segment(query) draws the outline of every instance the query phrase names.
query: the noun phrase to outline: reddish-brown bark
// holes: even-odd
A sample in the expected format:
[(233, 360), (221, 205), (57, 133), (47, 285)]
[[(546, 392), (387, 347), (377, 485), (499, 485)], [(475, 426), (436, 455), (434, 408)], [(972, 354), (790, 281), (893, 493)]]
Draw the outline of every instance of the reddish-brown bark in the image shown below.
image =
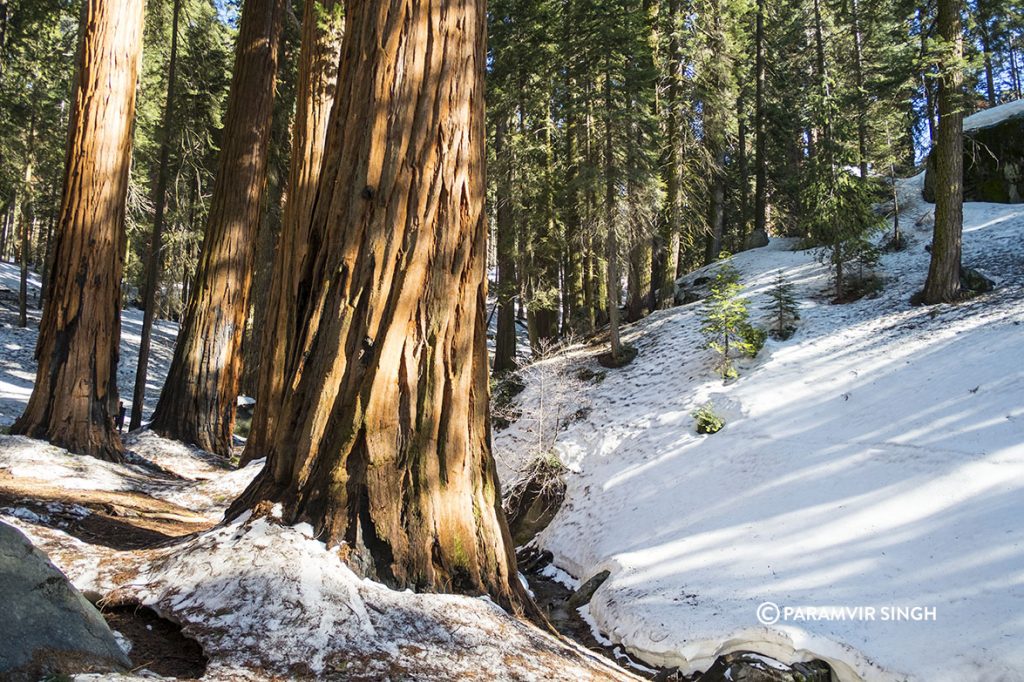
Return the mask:
[(230, 452), (242, 365), (241, 347), (249, 300), (257, 230), (265, 181), (284, 0), (247, 0), (244, 4), (236, 47), (235, 68), (225, 118), (223, 140), (199, 266), (179, 334), (172, 363), (150, 427), (158, 433), (226, 456)]
[(310, 233), (315, 241), (312, 282), (321, 283), (303, 313), (295, 370), (264, 470), (232, 509), (234, 514), (263, 500), (283, 502), (285, 522), (309, 521), (329, 545), (344, 541), (353, 568), (396, 586), (487, 594), (511, 608), (528, 601), (517, 579), (512, 545), (500, 506), (500, 493), (490, 448), (485, 295), (484, 141), (483, 88), (485, 17), (484, 0), (454, 0), (437, 4), (355, 0), (348, 3), (337, 100), (332, 116)]
[(311, 291), (311, 284), (304, 278), (315, 255), (310, 249), (310, 226), (326, 138), (327, 126), (336, 89), (343, 29), (343, 0), (312, 0), (305, 4), (303, 17), (299, 77), (287, 193), (267, 304), (267, 315), (258, 378), (257, 401), (249, 435), (242, 459), (244, 463), (263, 456), (277, 427), (277, 416), (281, 409), (287, 381), (291, 374), (288, 361), (294, 350), (294, 343), (301, 331), (299, 317)]
[(48, 440), (71, 451), (116, 461), (121, 459), (122, 445), (113, 423), (119, 406), (116, 376), (120, 330), (120, 286), (125, 242), (124, 217), (131, 149), (131, 132), (135, 103), (135, 89), (140, 55), (144, 4), (137, 0), (86, 0), (82, 9), (82, 29), (67, 148), (64, 181), (51, 277), (36, 352), (38, 368), (34, 390), (24, 413), (12, 426), (12, 432)]

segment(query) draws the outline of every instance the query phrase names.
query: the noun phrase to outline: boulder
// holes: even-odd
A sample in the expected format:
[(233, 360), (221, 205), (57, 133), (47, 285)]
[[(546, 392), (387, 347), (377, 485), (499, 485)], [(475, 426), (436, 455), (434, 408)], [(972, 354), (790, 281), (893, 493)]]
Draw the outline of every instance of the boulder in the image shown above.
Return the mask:
[[(998, 203), (1024, 203), (1024, 99), (982, 111), (964, 120), (964, 141), (963, 178), (964, 200)], [(923, 195), (926, 201), (935, 202), (935, 162), (934, 151), (928, 155)]]
[(719, 657), (709, 669), (699, 678), (700, 682), (828, 682), (832, 679), (830, 667), (822, 661), (813, 661), (788, 665), (762, 655), (751, 652), (733, 652)]
[(597, 590), (610, 576), (610, 571), (604, 569), (589, 579), (574, 592), (568, 601), (569, 607), (576, 609), (590, 602), (594, 594)]
[(744, 244), (744, 250), (749, 250), (763, 247), (768, 245), (770, 240), (765, 230), (753, 230), (746, 238)]
[(83, 672), (126, 671), (130, 666), (129, 660), (118, 644), (102, 616), (49, 560), (45, 554), (33, 546), (21, 531), (0, 522), (0, 601), (4, 606), (4, 614), (0, 621), (0, 679), (18, 682)]
[(995, 285), (993, 281), (977, 270), (967, 267), (962, 266), (960, 272), (960, 284), (962, 290), (974, 293), (985, 293), (993, 290)]

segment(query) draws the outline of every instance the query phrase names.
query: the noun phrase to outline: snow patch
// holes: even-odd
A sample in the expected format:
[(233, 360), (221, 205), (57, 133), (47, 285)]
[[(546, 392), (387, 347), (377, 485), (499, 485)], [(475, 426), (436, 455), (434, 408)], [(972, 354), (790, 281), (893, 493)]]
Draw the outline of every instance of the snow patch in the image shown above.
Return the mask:
[[(778, 270), (794, 285), (802, 310), (797, 335), (785, 342), (769, 340), (757, 361), (741, 367), (739, 380), (724, 385), (711, 371), (711, 355), (702, 348), (698, 305), (662, 310), (623, 330), (623, 340), (640, 349), (635, 362), (585, 384), (583, 398), (592, 410), (560, 433), (554, 448), (570, 468), (564, 505), (536, 542), (571, 574), (588, 576), (611, 564), (617, 568), (588, 606), (596, 630), (646, 663), (680, 667), (686, 673), (704, 669), (724, 652), (752, 650), (786, 663), (822, 658), (832, 665), (839, 680), (950, 682), (972, 679), (1024, 680), (1024, 575), (1019, 568), (1024, 546), (1024, 363), (1024, 271), (1020, 266), (1020, 236), (1024, 231), (1024, 206), (968, 203), (964, 208), (964, 264), (1000, 277), (996, 291), (960, 304), (912, 309), (907, 301), (924, 283), (928, 267), (932, 208), (920, 200), (921, 175), (899, 183), (906, 250), (882, 255), (878, 271), (886, 283), (879, 297), (831, 306), (828, 272), (811, 251), (794, 251), (795, 240), (774, 239), (769, 247), (732, 256), (753, 311), (760, 311)], [(784, 606), (936, 606), (934, 622), (806, 621), (762, 625), (755, 615), (765, 600)], [(494, 435), (499, 472), (506, 478), (521, 468), (530, 425), (515, 423)], [(693, 434), (690, 410), (709, 399), (731, 414), (724, 431), (702, 439)], [(592, 349), (577, 347), (552, 360), (564, 375), (595, 367)], [(528, 404), (539, 400), (539, 387), (530, 384), (516, 399)], [(715, 264), (682, 278), (713, 275)]]
[(113, 592), (112, 599), (135, 600), (180, 623), (199, 641), (210, 660), (207, 676), (216, 679), (257, 672), (263, 676), (316, 676), (345, 675), (368, 679), (402, 678), (443, 679), (486, 676), (491, 679), (544, 680), (556, 669), (568, 679), (600, 679), (602, 664), (588, 653), (566, 646), (543, 632), (509, 616), (489, 600), (462, 596), (398, 592), (355, 575), (345, 564), (339, 549), (330, 549), (296, 529), (279, 525), (266, 516), (219, 527), (162, 553), (141, 568), (137, 576)]
[(968, 132), (994, 126), (1012, 118), (1024, 118), (1024, 98), (986, 109), (967, 117), (963, 121), (963, 131)]

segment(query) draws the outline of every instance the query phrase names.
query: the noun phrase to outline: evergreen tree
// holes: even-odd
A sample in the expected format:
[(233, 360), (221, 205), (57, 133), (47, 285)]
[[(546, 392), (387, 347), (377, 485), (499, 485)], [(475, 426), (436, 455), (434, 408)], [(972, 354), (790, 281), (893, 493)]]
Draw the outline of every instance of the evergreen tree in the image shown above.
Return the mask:
[(241, 347), (248, 307), (255, 250), (254, 235), (259, 222), (272, 117), (283, 0), (248, 0), (243, 10), (236, 52), (236, 65), (225, 121), (225, 143), (222, 149), (196, 280), (177, 340), (174, 357), (152, 421), (152, 429), (162, 435), (194, 444), (205, 450), (225, 455), (230, 453), (241, 372)]
[(743, 355), (752, 355), (756, 353), (756, 346), (750, 341), (748, 301), (740, 296), (739, 273), (729, 264), (721, 265), (710, 288), (711, 292), (702, 308), (702, 325), (701, 332), (705, 337), (707, 345), (716, 355), (714, 370), (725, 379), (737, 378), (738, 374), (734, 364), (736, 358)]
[(922, 297), (924, 304), (955, 301), (960, 296), (961, 245), (963, 213), (963, 145), (962, 132), (964, 109), (962, 87), (964, 78), (963, 53), (963, 36), (961, 28), (962, 3), (958, 0), (939, 0), (937, 24), (940, 41), (935, 51), (939, 75), (939, 121), (936, 148), (936, 209), (930, 265)]
[(771, 302), (764, 309), (770, 314), (771, 324), (769, 334), (777, 340), (787, 340), (795, 331), (795, 324), (799, 317), (798, 306), (794, 292), (794, 285), (786, 279), (783, 273), (779, 270), (772, 286), (767, 292)]
[[(302, 362), (296, 371), (264, 469), (232, 509), (233, 516), (264, 500), (282, 503), (286, 522), (308, 521), (329, 545), (345, 543), (351, 568), (396, 587), (489, 594), (497, 603), (521, 611), (529, 599), (519, 582), (490, 449), (485, 299), (486, 241), (484, 158), (483, 64), (486, 25), (482, 2), (470, 0), (448, 7), (448, 22), (430, 21), (430, 6), (395, 2), (348, 2), (337, 98), (330, 120), (318, 190), (310, 230), (333, 247), (316, 250), (314, 273), (332, 273), (303, 314)], [(416, 55), (429, 64), (441, 59), (452, 68), (412, 73), (394, 81), (404, 55)], [(392, 18), (406, 11), (414, 32)]]

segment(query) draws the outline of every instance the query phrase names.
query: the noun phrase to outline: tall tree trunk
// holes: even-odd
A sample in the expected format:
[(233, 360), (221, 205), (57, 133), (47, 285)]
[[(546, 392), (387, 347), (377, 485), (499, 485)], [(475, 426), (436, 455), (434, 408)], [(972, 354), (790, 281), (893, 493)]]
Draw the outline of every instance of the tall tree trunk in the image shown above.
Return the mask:
[[(936, 116), (932, 81), (930, 69), (926, 67), (921, 74), (921, 79), (925, 97), (927, 125), (929, 133), (929, 146), (937, 143), (937, 133), (935, 120)], [(917, 10), (920, 44), (920, 54), (923, 60), (928, 53), (928, 39), (930, 31), (927, 25), (926, 8), (920, 7)]]
[(739, 90), (737, 100), (737, 110), (738, 130), (736, 155), (739, 186), (739, 204), (738, 208), (740, 229), (738, 234), (746, 236), (749, 223), (750, 205), (749, 167), (747, 148), (747, 139), (748, 131), (746, 109), (746, 89), (743, 83), (739, 83)]
[(725, 196), (725, 175), (724, 171), (725, 155), (724, 149), (719, 148), (714, 150), (714, 167), (711, 171), (712, 176), (708, 200), (708, 231), (705, 241), (704, 263), (709, 264), (717, 260), (721, 251), (724, 228)]
[[(31, 242), (32, 228), (35, 222), (33, 203), (32, 175), (35, 147), (35, 137), (36, 119), (35, 106), (33, 101), (33, 110), (31, 114), (27, 140), (25, 167), (23, 174), (22, 183), (23, 208), (21, 218), (22, 227), (21, 232), (20, 274), (19, 291), (19, 326), (23, 328), (27, 327), (28, 285), (29, 266), (31, 258)], [(32, 214), (31, 220), (28, 214)]]
[(124, 221), (135, 101), (135, 90), (141, 47), (144, 3), (133, 0), (85, 0), (82, 9), (82, 26), (64, 175), (64, 181), (49, 298), (43, 314), (36, 351), (39, 371), (25, 413), (13, 424), (11, 432), (44, 439), (69, 450), (114, 461), (121, 460), (122, 444), (113, 423), (118, 409), (116, 374), (120, 328), (120, 287), (125, 241)]
[(854, 45), (854, 67), (855, 83), (857, 90), (856, 104), (857, 108), (857, 128), (860, 177), (863, 183), (868, 181), (868, 117), (862, 48), (862, 33), (859, 9), (859, 0), (851, 0), (851, 10)]
[(605, 192), (604, 203), (604, 216), (606, 232), (606, 294), (610, 347), (613, 363), (617, 363), (622, 356), (619, 325), (619, 298), (621, 281), (618, 266), (618, 243), (617, 226), (615, 218), (615, 202), (616, 196), (614, 158), (614, 143), (612, 119), (612, 111), (613, 105), (610, 67), (606, 64), (604, 83), (605, 130), (604, 151)]
[(515, 299), (518, 288), (515, 269), (516, 251), (516, 232), (512, 194), (513, 174), (513, 164), (506, 141), (507, 120), (498, 121), (495, 142), (495, 154), (498, 161), (496, 192), (497, 266), (498, 271), (497, 296), (497, 324), (493, 373), (500, 374), (513, 370), (516, 365)]
[(539, 233), (531, 236), (532, 247), (530, 269), (531, 290), (528, 305), (528, 318), (531, 328), (531, 343), (535, 353), (557, 339), (559, 326), (559, 238), (556, 219), (554, 196), (554, 155), (552, 129), (554, 125), (549, 107), (545, 115), (544, 144), (542, 152), (542, 212)]
[(636, 240), (630, 251), (629, 266), (627, 275), (628, 295), (627, 307), (628, 321), (633, 322), (639, 320), (644, 316), (645, 304), (648, 299), (650, 284), (649, 278), (651, 271), (652, 243), (650, 239), (641, 238)]
[(1023, 97), (1022, 88), (1021, 77), (1017, 59), (1017, 53), (1012, 44), (1008, 49), (1009, 55), (1009, 59), (1011, 70), (1011, 74), (1015, 96), (1018, 100)]
[(983, 53), (983, 58), (986, 81), (986, 90), (988, 102), (990, 107), (998, 106), (998, 96), (995, 87), (990, 29), (988, 23), (988, 18), (983, 12), (981, 16), (977, 17), (978, 26)]
[(168, 179), (168, 169), (174, 99), (175, 95), (179, 21), (181, 0), (174, 0), (172, 18), (172, 34), (168, 65), (168, 80), (163, 118), (160, 133), (160, 147), (158, 169), (154, 200), (155, 209), (153, 226), (148, 249), (143, 304), (143, 317), (132, 401), (129, 429), (134, 430), (141, 426), (144, 406), (153, 321), (156, 310), (156, 294), (159, 284), (162, 255), (162, 238)]
[(485, 294), (486, 224), (484, 209), (484, 119), (485, 12), (482, 0), (451, 1), (443, 9), (395, 0), (349, 1), (336, 107), (332, 113), (310, 233), (323, 236), (312, 269), (324, 284), (304, 309), (296, 370), (264, 469), (228, 513), (233, 515), (263, 500), (282, 502), (286, 522), (308, 521), (329, 546), (345, 542), (350, 567), (392, 586), (489, 594), (498, 604), (517, 609), (529, 600), (518, 581), (511, 540), (500, 508), (501, 497), (490, 448)]
[(670, 27), (667, 58), (668, 70), (666, 97), (662, 107), (665, 124), (665, 141), (661, 161), (661, 175), (666, 191), (664, 204), (652, 260), (651, 287), (651, 310), (661, 308), (665, 301), (672, 301), (678, 263), (681, 218), (680, 213), (680, 132), (679, 113), (682, 72), (683, 67), (678, 28), (679, 0), (668, 0), (668, 22)]
[(3, 208), (2, 217), (0, 217), (0, 260), (6, 260), (6, 254), (8, 238), (8, 234), (10, 221), (10, 202), (5, 202)]
[(961, 245), (963, 209), (963, 143), (962, 138), (963, 116), (963, 43), (960, 14), (962, 0), (938, 0), (937, 29), (944, 44), (939, 70), (939, 120), (936, 153), (935, 220), (930, 265), (923, 293), (923, 303), (930, 304), (954, 301), (960, 296)]
[(754, 229), (751, 242), (765, 241), (767, 235), (767, 143), (765, 125), (765, 49), (764, 26), (765, 0), (757, 0), (755, 36), (755, 152), (755, 188)]
[(287, 193), (267, 304), (268, 315), (257, 385), (257, 399), (250, 431), (242, 458), (243, 463), (265, 455), (278, 428), (278, 419), (296, 360), (294, 356), (296, 341), (300, 336), (304, 308), (317, 292), (317, 285), (310, 278), (322, 236), (311, 233), (313, 211), (324, 152), (329, 119), (338, 86), (338, 69), (344, 30), (343, 0), (312, 0), (304, 5), (299, 63), (299, 76)]
[[(588, 322), (584, 289), (585, 253), (585, 238), (581, 212), (582, 198), (579, 186), (580, 179), (582, 128), (580, 121), (577, 82), (567, 74), (565, 81), (565, 90), (569, 99), (566, 105), (565, 124), (565, 161), (566, 167), (567, 203), (564, 214), (564, 236), (562, 293), (563, 303), (563, 335), (590, 333), (592, 328)], [(570, 14), (566, 11), (566, 22), (570, 22)], [(568, 25), (565, 28), (567, 35), (572, 28)]]
[(205, 450), (224, 455), (230, 454), (242, 362), (241, 346), (248, 307), (258, 225), (265, 181), (284, 0), (245, 0), (236, 47), (235, 68), (225, 118), (224, 135), (199, 264), (165, 385), (154, 413), (151, 428), (161, 435), (193, 444)]

